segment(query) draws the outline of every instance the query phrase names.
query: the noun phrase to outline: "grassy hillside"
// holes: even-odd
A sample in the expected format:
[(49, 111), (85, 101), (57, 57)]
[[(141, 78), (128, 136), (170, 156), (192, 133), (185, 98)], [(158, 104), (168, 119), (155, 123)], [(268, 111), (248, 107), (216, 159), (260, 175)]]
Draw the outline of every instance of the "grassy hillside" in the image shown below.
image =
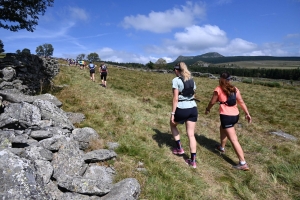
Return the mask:
[[(178, 126), (182, 136), (182, 141), (186, 151), (185, 156), (174, 156), (170, 150), (174, 145), (169, 126), (172, 97), (171, 88), (171, 81), (175, 74), (164, 74), (122, 69), (109, 66), (108, 83), (107, 89), (100, 86), (99, 73), (96, 74), (96, 82), (92, 82), (89, 78), (89, 71), (76, 68), (62, 66), (60, 74), (55, 78), (55, 85), (69, 85), (61, 90), (53, 93), (63, 104), (63, 110), (84, 113), (87, 119), (76, 126), (81, 127), (93, 127), (99, 134), (103, 141), (92, 148), (102, 148), (108, 142), (117, 142), (121, 145), (116, 151), (118, 155), (116, 161), (102, 164), (113, 165), (117, 172), (116, 181), (130, 177), (136, 178), (142, 186), (140, 199), (158, 200), (163, 199), (187, 199), (191, 200), (208, 199), (286, 199), (300, 199), (300, 153), (299, 140), (293, 141), (271, 134), (269, 132), (281, 130), (300, 139), (300, 105), (300, 90), (288, 88), (271, 88), (264, 86), (241, 83), (234, 83), (241, 91), (244, 99), (253, 118), (253, 124), (247, 124), (242, 112), (239, 123), (236, 127), (240, 142), (245, 152), (246, 159), (250, 167), (250, 171), (246, 172), (233, 170), (230, 165), (236, 164), (238, 160), (229, 142), (226, 147), (226, 154), (222, 156), (215, 152), (213, 147), (219, 140), (219, 126), (218, 105), (214, 106), (208, 116), (204, 115), (205, 108), (218, 81), (205, 78), (194, 78), (197, 86), (196, 97), (202, 101), (198, 103), (199, 117), (196, 128), (197, 150), (197, 169), (188, 168), (183, 159), (189, 157), (188, 142), (184, 126)], [(137, 169), (141, 164), (147, 171), (138, 171)]]

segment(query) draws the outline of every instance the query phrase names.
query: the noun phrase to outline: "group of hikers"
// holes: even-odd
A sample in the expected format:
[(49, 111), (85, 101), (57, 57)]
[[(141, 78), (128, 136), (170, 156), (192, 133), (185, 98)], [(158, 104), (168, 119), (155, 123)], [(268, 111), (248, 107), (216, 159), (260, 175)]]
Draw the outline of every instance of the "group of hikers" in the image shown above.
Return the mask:
[[(180, 134), (176, 125), (185, 123), (187, 135), (189, 140), (190, 159), (185, 160), (186, 164), (196, 169), (196, 141), (194, 133), (195, 133), (196, 122), (198, 117), (198, 113), (196, 101), (197, 101), (194, 97), (194, 92), (196, 89), (196, 85), (189, 70), (184, 62), (180, 62), (174, 66), (174, 71), (176, 76), (172, 81), (173, 98), (172, 105), (172, 110), (170, 120), (170, 127), (176, 146), (172, 151), (173, 154), (178, 155), (184, 154), (184, 150), (180, 141)], [(231, 75), (227, 72), (220, 73), (219, 85), (214, 90), (211, 99), (206, 108), (205, 113), (206, 115), (210, 113), (211, 108), (217, 103), (219, 103), (219, 112), (221, 125), (220, 126), (220, 143), (215, 146), (215, 150), (222, 154), (225, 154), (225, 146), (228, 138), (231, 143), (239, 160), (238, 164), (233, 166), (233, 168), (244, 171), (249, 170), (249, 167), (245, 160), (243, 150), (238, 140), (234, 126), (239, 121), (239, 110), (237, 104), (241, 107), (245, 114), (246, 120), (250, 123), (253, 121), (243, 100), (239, 89), (231, 84)]]
[[(84, 69), (87, 67), (89, 70), (90, 74), (90, 78), (94, 83), (95, 81), (95, 72), (97, 67), (96, 63), (95, 65), (92, 61), (89, 61), (89, 64), (86, 64), (86, 61), (82, 60), (68, 59), (65, 60), (68, 62), (69, 66), (71, 65), (75, 65), (75, 66), (79, 65), (80, 69)], [(106, 64), (103, 62), (101, 62), (99, 68), (100, 77), (101, 81), (101, 86), (105, 87), (106, 89), (107, 85), (107, 78), (108, 70)]]
[[(100, 78), (102, 83), (101, 85), (106, 88), (107, 86), (107, 80), (106, 82), (108, 70), (106, 64), (102, 62), (99, 67)], [(88, 65), (90, 73), (90, 78), (94, 83), (95, 81), (95, 72), (97, 65), (95, 65), (91, 60)]]

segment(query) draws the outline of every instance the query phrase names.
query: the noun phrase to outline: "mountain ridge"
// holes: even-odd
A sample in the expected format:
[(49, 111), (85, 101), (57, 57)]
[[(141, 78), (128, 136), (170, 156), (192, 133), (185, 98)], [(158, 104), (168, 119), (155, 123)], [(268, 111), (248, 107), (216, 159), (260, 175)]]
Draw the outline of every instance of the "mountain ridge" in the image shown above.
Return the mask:
[(253, 61), (272, 60), (291, 61), (300, 61), (300, 57), (295, 56), (287, 57), (266, 56), (224, 56), (216, 52), (209, 52), (207, 53), (195, 56), (181, 56), (183, 55), (178, 56), (176, 60), (168, 64), (170, 64), (177, 63), (181, 61), (185, 62), (186, 64), (191, 65), (199, 61), (216, 64), (219, 63), (235, 62), (242, 61)]

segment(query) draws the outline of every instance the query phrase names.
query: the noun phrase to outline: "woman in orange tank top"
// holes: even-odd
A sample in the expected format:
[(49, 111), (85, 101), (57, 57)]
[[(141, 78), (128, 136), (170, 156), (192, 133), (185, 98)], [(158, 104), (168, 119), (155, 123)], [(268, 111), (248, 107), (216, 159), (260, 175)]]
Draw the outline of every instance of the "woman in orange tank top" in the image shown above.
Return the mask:
[[(252, 120), (246, 105), (243, 100), (239, 90), (234, 86), (230, 82), (231, 78), (229, 73), (225, 72), (221, 73), (219, 81), (219, 86), (215, 88), (211, 99), (206, 109), (205, 114), (208, 114), (215, 103), (219, 102), (220, 104), (219, 110), (221, 126), (220, 124), (220, 144), (216, 145), (216, 150), (221, 153), (225, 153), (225, 145), (228, 138), (232, 144), (235, 151), (239, 159), (239, 164), (233, 167), (240, 170), (249, 170), (248, 164), (246, 163), (243, 150), (238, 140), (234, 126), (238, 122), (239, 118), (239, 112), (237, 104), (240, 106), (245, 113), (245, 117), (250, 124)], [(228, 97), (231, 93), (235, 93), (237, 103), (234, 105), (229, 105), (225, 103), (227, 101)]]

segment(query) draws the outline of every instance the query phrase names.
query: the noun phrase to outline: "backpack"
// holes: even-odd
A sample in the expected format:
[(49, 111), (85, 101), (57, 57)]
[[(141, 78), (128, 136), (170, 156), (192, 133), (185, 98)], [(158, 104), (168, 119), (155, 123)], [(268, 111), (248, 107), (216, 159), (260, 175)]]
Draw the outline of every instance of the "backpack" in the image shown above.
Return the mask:
[(236, 105), (236, 93), (235, 92), (231, 92), (233, 93), (229, 93), (231, 94), (227, 96), (227, 101), (223, 102), (220, 102), (220, 104), (225, 104), (227, 106), (232, 106)]
[(179, 77), (182, 81), (184, 85), (184, 89), (179, 94), (184, 96), (186, 97), (193, 96), (194, 94), (194, 80), (192, 78), (186, 81), (183, 81), (185, 80), (181, 77)]
[(95, 67), (96, 66), (92, 63), (90, 63), (89, 66), (90, 69), (94, 69)]
[(101, 68), (102, 71), (106, 71), (107, 69), (106, 65), (102, 65)]

